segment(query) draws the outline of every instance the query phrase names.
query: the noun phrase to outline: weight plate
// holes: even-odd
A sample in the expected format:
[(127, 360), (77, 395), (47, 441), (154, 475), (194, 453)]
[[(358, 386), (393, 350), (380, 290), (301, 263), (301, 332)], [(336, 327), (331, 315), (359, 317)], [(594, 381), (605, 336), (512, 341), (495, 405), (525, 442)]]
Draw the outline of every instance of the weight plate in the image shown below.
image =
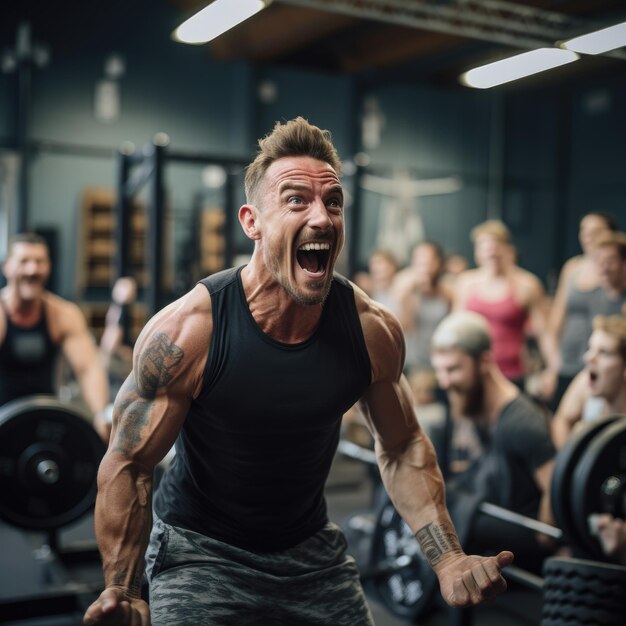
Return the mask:
[(411, 530), (389, 501), (381, 508), (372, 540), (371, 565), (373, 572), (368, 578), (370, 587), (388, 610), (399, 617), (413, 622), (425, 614), (431, 606), (438, 583), (436, 576), (420, 550), (420, 547)]
[(91, 508), (95, 499), (97, 471), (106, 447), (83, 413), (51, 396), (31, 396), (9, 402), (0, 408), (0, 518), (16, 526), (27, 529), (53, 529), (66, 525), (79, 518)]
[(572, 481), (572, 501), (571, 508), (576, 527), (577, 534), (581, 539), (581, 546), (588, 550), (591, 555), (602, 560), (606, 558), (600, 544), (589, 528), (588, 519), (591, 514), (605, 512), (605, 504), (602, 493), (602, 486), (609, 477), (626, 473), (626, 416), (622, 416), (605, 428), (592, 439), (583, 453), (573, 472)]
[(556, 457), (551, 482), (551, 503), (556, 526), (562, 529), (565, 535), (574, 546), (580, 546), (583, 540), (577, 529), (575, 516), (572, 511), (572, 495), (576, 485), (573, 481), (574, 470), (590, 442), (599, 433), (619, 419), (617, 414), (583, 423), (579, 428), (574, 431), (567, 442), (559, 451)]

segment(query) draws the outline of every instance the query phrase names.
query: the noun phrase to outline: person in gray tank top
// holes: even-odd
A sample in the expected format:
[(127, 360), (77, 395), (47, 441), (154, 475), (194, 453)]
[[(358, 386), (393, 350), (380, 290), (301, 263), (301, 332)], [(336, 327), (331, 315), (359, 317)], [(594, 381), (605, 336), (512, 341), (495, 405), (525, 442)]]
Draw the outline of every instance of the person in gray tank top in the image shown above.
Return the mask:
[[(245, 176), (246, 202), (238, 212), (240, 226), (255, 245), (249, 264), (211, 277), (152, 317), (135, 343), (133, 369), (116, 397), (111, 444), (100, 466), (95, 516), (96, 536), (102, 556), (106, 588), (86, 612), (83, 623), (181, 626), (201, 624), (306, 624), (360, 626), (373, 624), (353, 558), (346, 554), (346, 539), (326, 515), (323, 490), (337, 443), (343, 413), (359, 398), (374, 439), (382, 480), (392, 502), (412, 530), (437, 577), (443, 598), (450, 606), (470, 606), (492, 598), (507, 587), (500, 570), (514, 560), (507, 549), (494, 556), (469, 556), (463, 551), (445, 503), (445, 489), (432, 444), (424, 434), (413, 411), (409, 386), (403, 374), (403, 331), (392, 313), (333, 271), (344, 241), (344, 195), (340, 179), (341, 163), (328, 133), (299, 118), (277, 126), (259, 142), (259, 152)], [(176, 455), (158, 489), (153, 520), (152, 484), (154, 467), (176, 442)], [(149, 604), (140, 596), (144, 560), (150, 589)]]
[(395, 288), (400, 305), (398, 315), (405, 334), (406, 350), (405, 369), (408, 373), (419, 370), (432, 369), (430, 358), (430, 344), (432, 335), (439, 322), (450, 312), (452, 297), (450, 289), (442, 280), (444, 265), (443, 251), (437, 243), (430, 241), (423, 241), (413, 249), (410, 266), (398, 275), (395, 282)]
[(589, 212), (580, 219), (578, 237), (582, 253), (567, 260), (562, 267), (550, 311), (547, 337), (552, 353), (560, 355), (555, 368), (549, 368), (543, 373), (541, 381), (541, 396), (549, 405), (551, 409), (555, 411), (566, 389), (576, 375), (584, 366), (583, 356), (587, 348), (587, 342), (591, 333), (592, 315), (590, 311), (590, 303), (593, 296), (600, 288), (600, 277), (597, 265), (592, 254), (593, 242), (604, 232), (617, 230), (617, 223), (611, 215), (599, 212)]

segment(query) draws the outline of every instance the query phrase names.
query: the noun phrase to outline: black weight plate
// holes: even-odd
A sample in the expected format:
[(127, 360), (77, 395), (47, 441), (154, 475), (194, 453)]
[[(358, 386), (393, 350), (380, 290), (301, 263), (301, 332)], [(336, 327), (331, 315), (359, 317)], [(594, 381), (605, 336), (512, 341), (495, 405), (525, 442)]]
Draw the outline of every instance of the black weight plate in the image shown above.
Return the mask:
[(572, 493), (574, 489), (573, 476), (575, 468), (590, 442), (596, 435), (615, 422), (620, 416), (613, 415), (586, 422), (574, 431), (567, 442), (559, 451), (556, 457), (551, 482), (551, 503), (556, 526), (560, 528), (573, 545), (579, 546), (583, 540), (577, 530), (575, 519), (572, 509)]
[(588, 518), (591, 514), (603, 512), (603, 507), (601, 486), (609, 476), (626, 473), (626, 416), (621, 416), (618, 420), (601, 431), (591, 440), (575, 468), (572, 479), (572, 512), (576, 527), (577, 534), (582, 540), (582, 547), (586, 548), (590, 554), (600, 559), (606, 558), (600, 544), (589, 529)]
[(10, 402), (0, 407), (0, 518), (16, 526), (27, 529), (53, 529), (66, 525), (79, 518), (91, 508), (95, 499), (97, 470), (105, 450), (104, 444), (86, 417), (77, 409), (49, 396), (32, 396)]
[(411, 621), (415, 621), (425, 614), (432, 605), (438, 582), (436, 576), (421, 551), (418, 543), (408, 525), (404, 522), (389, 500), (381, 509), (372, 540), (371, 565), (374, 570), (378, 569), (380, 574), (372, 576), (369, 586), (387, 609), (399, 617)]

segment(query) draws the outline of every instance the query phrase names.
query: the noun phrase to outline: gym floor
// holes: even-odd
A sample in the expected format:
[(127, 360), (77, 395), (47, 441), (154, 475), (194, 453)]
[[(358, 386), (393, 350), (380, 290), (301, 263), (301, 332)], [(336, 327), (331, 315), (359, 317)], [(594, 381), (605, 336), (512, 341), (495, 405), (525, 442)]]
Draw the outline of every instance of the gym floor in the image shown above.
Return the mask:
[[(54, 577), (57, 573), (45, 565), (47, 555), (39, 550), (46, 537), (40, 533), (25, 532), (0, 523), (0, 603), (19, 598), (27, 601), (40, 590), (51, 590), (46, 576)], [(433, 612), (419, 622), (421, 626), (512, 626), (538, 626), (541, 621), (541, 593), (511, 584), (508, 592), (489, 605), (476, 609), (471, 616), (450, 611), (436, 604)], [(357, 511), (366, 512), (370, 507), (372, 495), (371, 482), (364, 464), (338, 456), (332, 468), (327, 487), (327, 500), (330, 519), (343, 526), (348, 516)], [(59, 532), (59, 544), (63, 547), (70, 546), (79, 552), (83, 548), (93, 548), (93, 518), (89, 515)], [(8, 621), (0, 610), (0, 623), (9, 626), (77, 626), (82, 623), (81, 609), (75, 608), (67, 613), (54, 616)], [(93, 558), (84, 563), (78, 562), (67, 567), (71, 580), (86, 589), (98, 589), (102, 582), (99, 562)], [(409, 622), (394, 615), (374, 597), (367, 596), (377, 626), (407, 626)], [(362, 546), (350, 546), (357, 562), (362, 563)], [(90, 597), (88, 592), (82, 598)]]

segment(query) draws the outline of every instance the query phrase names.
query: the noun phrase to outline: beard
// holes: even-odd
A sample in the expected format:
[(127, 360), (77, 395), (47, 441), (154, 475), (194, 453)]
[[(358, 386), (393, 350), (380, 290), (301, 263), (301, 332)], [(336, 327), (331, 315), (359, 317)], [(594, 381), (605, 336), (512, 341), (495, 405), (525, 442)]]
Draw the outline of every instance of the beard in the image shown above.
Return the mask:
[(288, 295), (297, 303), (302, 306), (306, 306), (319, 305), (324, 303), (331, 289), (332, 280), (323, 279), (319, 280), (312, 279), (307, 282), (307, 286), (314, 291), (305, 293), (300, 290), (296, 284), (291, 282), (281, 271), (280, 261), (277, 256), (270, 256), (265, 259), (267, 267)]
[(460, 417), (476, 418), (482, 415), (484, 404), (484, 391), (483, 387), (477, 379), (470, 387), (463, 389), (456, 387), (450, 387), (448, 390), (448, 397), (451, 409), (453, 415)]

